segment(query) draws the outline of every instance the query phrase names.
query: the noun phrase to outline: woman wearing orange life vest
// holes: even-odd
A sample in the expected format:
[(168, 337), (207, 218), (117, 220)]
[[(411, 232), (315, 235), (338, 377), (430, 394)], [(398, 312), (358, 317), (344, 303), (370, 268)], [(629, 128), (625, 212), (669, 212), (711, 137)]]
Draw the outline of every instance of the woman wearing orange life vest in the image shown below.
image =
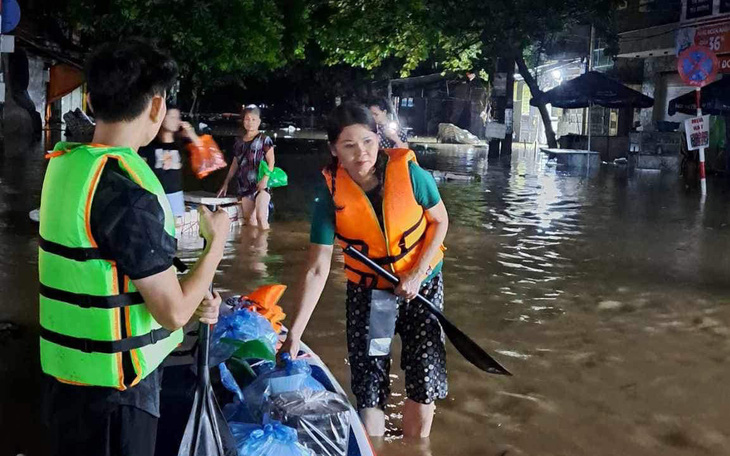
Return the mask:
[(385, 430), (383, 409), (389, 395), (390, 342), (395, 332), (399, 333), (403, 345), (401, 366), (405, 372), (407, 398), (403, 414), (403, 432), (405, 437), (425, 437), (429, 436), (435, 408), (434, 401), (447, 396), (444, 337), (439, 323), (413, 300), (419, 291), (439, 306), (443, 306), (442, 246), (448, 227), (448, 215), (432, 176), (419, 167), (412, 151), (404, 149), (379, 150), (376, 125), (368, 109), (359, 105), (346, 103), (335, 109), (329, 119), (328, 132), (332, 162), (323, 172), (326, 184), (318, 194), (313, 212), (308, 263), (299, 291), (296, 314), (287, 339), (281, 351), (297, 356), (302, 334), (322, 292), (330, 270), (334, 238), (342, 245), (353, 245), (400, 277), (400, 284), (393, 293), (392, 288), (364, 265), (346, 256), (345, 265), (347, 280), (347, 334), (352, 388), (363, 423), (371, 436), (382, 436)]

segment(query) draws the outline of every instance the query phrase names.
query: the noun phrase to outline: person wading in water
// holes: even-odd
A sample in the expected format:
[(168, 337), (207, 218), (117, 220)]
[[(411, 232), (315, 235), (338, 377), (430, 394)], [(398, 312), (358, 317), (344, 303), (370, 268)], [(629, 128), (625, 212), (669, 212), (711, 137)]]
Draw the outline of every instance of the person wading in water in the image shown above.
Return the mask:
[(261, 122), (260, 109), (255, 105), (249, 105), (243, 111), (243, 125), (245, 132), (242, 138), (237, 139), (234, 145), (234, 160), (230, 167), (228, 174), (218, 193), (218, 197), (225, 196), (231, 179), (236, 175), (238, 183), (238, 197), (240, 198), (245, 221), (247, 225), (260, 228), (265, 230), (269, 229), (269, 204), (272, 199), (268, 185), (269, 176), (263, 176), (259, 181), (259, 167), (262, 160), (266, 161), (270, 171), (274, 170), (275, 159), (273, 142), (270, 137), (259, 131)]
[(439, 322), (412, 299), (420, 292), (438, 306), (443, 306), (442, 245), (448, 229), (448, 215), (432, 176), (417, 165), (413, 151), (405, 149), (379, 150), (376, 124), (367, 107), (346, 103), (334, 109), (327, 124), (332, 163), (323, 171), (325, 183), (316, 197), (311, 227), (309, 256), (296, 304), (297, 310), (287, 339), (279, 352), (297, 356), (302, 335), (322, 292), (330, 271), (335, 237), (344, 245), (351, 244), (393, 271), (401, 280), (394, 292), (389, 284), (359, 262), (345, 257), (347, 280), (347, 336), (352, 390), (357, 400), (357, 407), (370, 436), (383, 436), (385, 431), (384, 408), (390, 394), (390, 341), (396, 331), (402, 339), (402, 367), (405, 373), (407, 399), (403, 410), (403, 432), (405, 437), (429, 437), (435, 409), (434, 401), (448, 396), (444, 338)]

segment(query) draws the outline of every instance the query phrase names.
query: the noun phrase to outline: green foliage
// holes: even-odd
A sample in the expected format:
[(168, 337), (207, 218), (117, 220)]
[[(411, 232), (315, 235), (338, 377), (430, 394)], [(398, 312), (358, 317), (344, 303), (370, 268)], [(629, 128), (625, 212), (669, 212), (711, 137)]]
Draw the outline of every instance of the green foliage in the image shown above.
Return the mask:
[(120, 40), (133, 36), (149, 38), (170, 52), (180, 65), (182, 78), (196, 87), (204, 88), (227, 76), (246, 76), (282, 67), (290, 59), (301, 57), (303, 50), (301, 43), (301, 20), (306, 18), (306, 9), (283, 8), (292, 2), (282, 1), (280, 6), (274, 1), (251, 0), (109, 0), (105, 1), (87, 0), (69, 0), (66, 11), (68, 24), (80, 35), (83, 43), (88, 45), (111, 40)]
[[(321, 26), (315, 32), (316, 41), (327, 54), (326, 63), (346, 63), (368, 69), (376, 68), (389, 58), (401, 59), (401, 75), (406, 75), (427, 59), (435, 60), (442, 71), (461, 71), (475, 65), (485, 67), (495, 57), (519, 55), (552, 36), (569, 31), (579, 24), (595, 24), (598, 31), (607, 39), (613, 36), (611, 9), (616, 0), (489, 0), (323, 0), (319, 9)], [(539, 48), (531, 50), (533, 56), (539, 55)]]
[(405, 75), (428, 57), (431, 50), (439, 40), (438, 34), (432, 33), (433, 29), (424, 30), (424, 26), (430, 19), (423, 0), (325, 0), (319, 5), (317, 17), (322, 26), (314, 29), (314, 38), (326, 54), (325, 63), (332, 65), (342, 63), (367, 69), (377, 68), (387, 59), (394, 57), (402, 62), (401, 73)]
[(592, 23), (611, 48), (616, 44), (611, 9), (616, 0), (429, 0), (68, 0), (64, 3), (66, 21), (87, 47), (108, 40), (120, 40), (132, 36), (147, 37), (170, 51), (180, 65), (184, 85), (204, 89), (222, 81), (262, 75), (304, 59), (309, 67), (344, 64), (371, 71), (407, 75), (426, 61), (432, 70), (460, 72), (471, 67), (490, 69), (496, 57), (524, 55), (528, 65), (534, 65), (539, 57), (542, 43), (559, 34), (569, 32), (575, 25)]

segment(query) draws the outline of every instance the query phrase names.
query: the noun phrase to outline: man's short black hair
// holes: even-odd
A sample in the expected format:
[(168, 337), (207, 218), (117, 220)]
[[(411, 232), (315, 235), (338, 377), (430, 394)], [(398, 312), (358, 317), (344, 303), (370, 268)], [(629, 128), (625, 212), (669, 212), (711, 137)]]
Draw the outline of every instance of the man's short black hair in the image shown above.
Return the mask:
[(92, 109), (96, 118), (107, 122), (132, 121), (143, 112), (154, 95), (165, 95), (175, 82), (178, 74), (177, 64), (170, 56), (149, 44), (137, 39), (129, 39), (124, 42), (103, 44), (94, 50), (86, 62), (86, 80)]

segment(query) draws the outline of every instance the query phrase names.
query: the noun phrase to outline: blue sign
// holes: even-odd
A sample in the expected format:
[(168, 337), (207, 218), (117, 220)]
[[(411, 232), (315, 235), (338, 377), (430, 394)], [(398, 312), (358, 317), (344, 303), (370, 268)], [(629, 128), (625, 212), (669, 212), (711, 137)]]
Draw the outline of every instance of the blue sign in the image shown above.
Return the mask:
[(8, 33), (15, 29), (20, 21), (21, 13), (17, 0), (2, 0), (2, 18), (1, 29), (2, 33)]

